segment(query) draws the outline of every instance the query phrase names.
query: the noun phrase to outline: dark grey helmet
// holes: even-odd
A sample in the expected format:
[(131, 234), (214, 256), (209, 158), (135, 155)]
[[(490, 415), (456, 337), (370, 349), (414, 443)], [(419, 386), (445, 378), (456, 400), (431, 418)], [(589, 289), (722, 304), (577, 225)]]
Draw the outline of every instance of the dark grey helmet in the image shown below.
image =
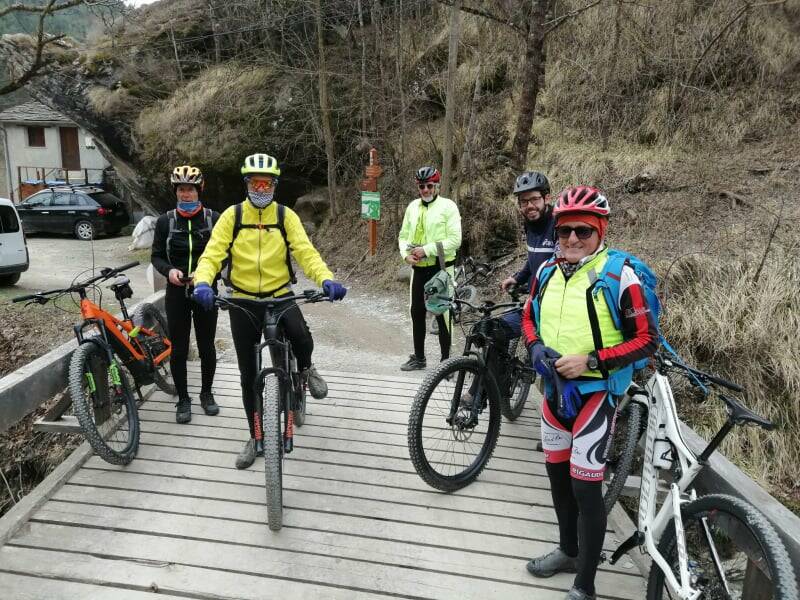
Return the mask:
[(513, 194), (517, 195), (527, 191), (539, 191), (544, 195), (550, 194), (550, 185), (546, 176), (539, 172), (533, 171), (529, 171), (523, 173), (517, 177), (514, 185)]
[(440, 174), (439, 170), (434, 167), (428, 166), (424, 166), (417, 170), (415, 177), (418, 182), (423, 182), (438, 183), (440, 180)]

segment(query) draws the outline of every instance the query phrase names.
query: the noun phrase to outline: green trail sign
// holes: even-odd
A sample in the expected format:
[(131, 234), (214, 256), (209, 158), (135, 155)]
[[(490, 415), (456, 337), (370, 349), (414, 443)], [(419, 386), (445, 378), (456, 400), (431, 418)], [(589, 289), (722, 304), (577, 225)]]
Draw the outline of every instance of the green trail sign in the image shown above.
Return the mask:
[(361, 191), (361, 218), (368, 220), (380, 220), (380, 192), (373, 192)]

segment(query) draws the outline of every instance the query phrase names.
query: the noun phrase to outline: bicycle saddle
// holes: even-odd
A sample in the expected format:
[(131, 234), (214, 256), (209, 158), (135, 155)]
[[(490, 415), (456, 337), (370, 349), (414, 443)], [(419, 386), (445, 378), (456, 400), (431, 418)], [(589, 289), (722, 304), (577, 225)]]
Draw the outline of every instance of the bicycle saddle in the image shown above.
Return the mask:
[(752, 423), (761, 427), (766, 430), (771, 430), (775, 429), (776, 425), (770, 421), (756, 414), (735, 399), (720, 393), (721, 399), (725, 402), (730, 418), (737, 424)]

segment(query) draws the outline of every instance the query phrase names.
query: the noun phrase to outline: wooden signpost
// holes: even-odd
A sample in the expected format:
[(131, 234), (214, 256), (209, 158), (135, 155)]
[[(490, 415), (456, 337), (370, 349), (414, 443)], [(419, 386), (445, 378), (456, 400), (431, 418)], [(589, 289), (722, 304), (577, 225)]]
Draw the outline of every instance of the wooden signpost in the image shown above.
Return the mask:
[(382, 174), (382, 168), (379, 163), (377, 149), (371, 148), (369, 154), (369, 162), (365, 169), (365, 178), (361, 182), (361, 218), (367, 220), (368, 225), (369, 239), (369, 252), (373, 257), (376, 253), (377, 247), (377, 225), (380, 218), (380, 193), (378, 190), (378, 179)]

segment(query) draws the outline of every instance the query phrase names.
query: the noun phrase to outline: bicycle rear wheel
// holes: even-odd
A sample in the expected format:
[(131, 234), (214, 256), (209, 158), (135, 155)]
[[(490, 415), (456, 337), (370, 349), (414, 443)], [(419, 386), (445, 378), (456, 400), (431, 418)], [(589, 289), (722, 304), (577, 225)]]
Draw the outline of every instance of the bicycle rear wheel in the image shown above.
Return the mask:
[(610, 513), (622, 492), (629, 475), (632, 471), (636, 456), (636, 451), (639, 439), (642, 433), (642, 424), (646, 415), (646, 408), (638, 402), (630, 401), (623, 409), (617, 412), (615, 428), (609, 441), (610, 446), (607, 455), (606, 468), (604, 476), (604, 502), (606, 513)]
[(283, 410), (280, 381), (274, 373), (264, 376), (262, 389), (263, 407), (262, 411), (265, 475), (266, 499), (269, 529), (276, 531), (282, 529), (282, 515), (283, 511), (282, 494), (283, 428), (282, 420)]
[[(724, 599), (739, 600), (750, 597), (755, 591), (754, 585), (758, 586), (758, 598), (772, 598), (776, 600), (797, 600), (798, 592), (793, 567), (783, 544), (773, 528), (762, 514), (746, 502), (735, 497), (723, 495), (708, 495), (700, 498), (683, 506), (681, 511), (685, 533), (689, 570), (693, 587), (702, 590), (702, 598), (709, 600)], [(678, 576), (678, 547), (673, 519), (668, 525), (657, 547)], [(675, 597), (666, 586), (664, 573), (654, 563), (649, 576), (647, 600), (665, 600)], [(769, 581), (770, 590), (765, 589), (762, 577), (754, 577), (754, 569), (759, 570)]]
[[(436, 489), (449, 492), (462, 488), (474, 481), (485, 467), (495, 448), (499, 435), (501, 421), (498, 400), (494, 391), (487, 393), (482, 382), (477, 386), (476, 397), (472, 402), (465, 402), (460, 399), (477, 380), (484, 378), (476, 358), (462, 356), (449, 359), (441, 363), (422, 383), (414, 399), (410, 413), (407, 439), (412, 462), (417, 472), (424, 481)], [(452, 411), (452, 420), (448, 423)]]
[(139, 419), (129, 380), (121, 366), (117, 366), (122, 386), (115, 385), (106, 351), (95, 343), (87, 342), (79, 346), (71, 356), (68, 383), (75, 414), (86, 438), (99, 457), (112, 464), (125, 465), (132, 461), (138, 448), (139, 440)]
[(503, 416), (510, 421), (515, 421), (521, 414), (527, 399), (534, 376), (534, 372), (526, 367), (530, 364), (529, 354), (521, 338), (516, 338), (509, 343), (509, 355), (511, 356), (509, 394), (501, 394), (500, 407)]
[[(165, 348), (162, 338), (168, 339), (168, 329), (166, 320), (159, 310), (151, 303), (143, 303), (137, 307), (132, 318), (134, 325), (150, 329), (155, 333), (157, 337), (149, 336), (140, 338), (143, 344), (149, 346), (154, 357), (162, 353)], [(174, 396), (177, 392), (172, 376), (169, 360), (165, 360), (153, 371), (153, 379), (157, 387), (167, 394)]]

